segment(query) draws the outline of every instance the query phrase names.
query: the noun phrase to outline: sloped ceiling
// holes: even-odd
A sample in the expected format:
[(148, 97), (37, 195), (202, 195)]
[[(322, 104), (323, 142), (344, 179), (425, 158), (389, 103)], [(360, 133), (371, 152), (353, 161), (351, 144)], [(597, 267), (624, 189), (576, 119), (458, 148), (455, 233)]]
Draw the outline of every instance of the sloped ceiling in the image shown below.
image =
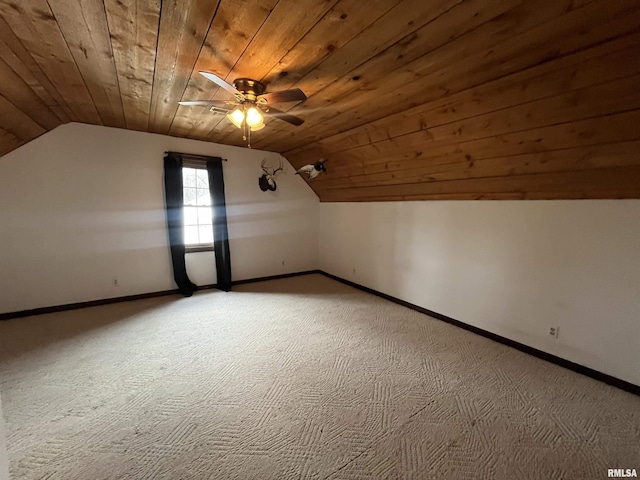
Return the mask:
[(0, 4), (0, 154), (4, 154), (60, 124), (75, 121), (165, 134), (243, 146), (242, 133), (222, 116), (200, 107), (179, 107), (178, 100), (224, 99), (230, 96), (196, 72), (209, 70), (230, 81), (243, 76), (264, 81), (270, 91), (299, 87), (310, 97), (305, 103), (278, 105), (306, 120), (300, 128), (275, 119), (251, 138), (254, 147), (282, 153), (297, 167), (326, 157), (328, 172), (310, 183), (322, 201), (444, 199), (607, 198), (640, 198), (640, 2), (632, 0), (220, 0), (3, 0)]

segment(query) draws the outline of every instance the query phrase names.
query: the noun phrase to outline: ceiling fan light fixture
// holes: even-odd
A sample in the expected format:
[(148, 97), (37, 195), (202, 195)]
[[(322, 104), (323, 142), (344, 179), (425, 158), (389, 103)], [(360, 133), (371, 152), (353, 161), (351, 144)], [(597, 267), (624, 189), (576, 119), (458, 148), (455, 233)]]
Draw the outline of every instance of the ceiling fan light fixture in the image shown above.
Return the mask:
[(264, 127), (264, 117), (262, 113), (257, 107), (252, 106), (247, 109), (246, 114), (246, 123), (251, 127), (252, 131), (258, 130)]
[(242, 125), (245, 118), (245, 114), (241, 108), (237, 107), (230, 113), (227, 116), (232, 123), (238, 128), (242, 128)]
[(229, 120), (239, 129), (243, 129), (245, 138), (252, 131), (256, 131), (264, 128), (264, 117), (267, 115), (295, 126), (299, 126), (305, 123), (303, 119), (272, 107), (271, 104), (306, 101), (307, 97), (305, 93), (298, 88), (274, 92), (265, 93), (266, 86), (259, 81), (247, 78), (239, 78), (230, 83), (212, 72), (200, 71), (202, 75), (219, 87), (234, 95), (236, 101), (222, 100), (210, 100), (180, 101), (180, 105), (191, 106), (206, 106), (214, 113), (219, 111), (226, 113)]

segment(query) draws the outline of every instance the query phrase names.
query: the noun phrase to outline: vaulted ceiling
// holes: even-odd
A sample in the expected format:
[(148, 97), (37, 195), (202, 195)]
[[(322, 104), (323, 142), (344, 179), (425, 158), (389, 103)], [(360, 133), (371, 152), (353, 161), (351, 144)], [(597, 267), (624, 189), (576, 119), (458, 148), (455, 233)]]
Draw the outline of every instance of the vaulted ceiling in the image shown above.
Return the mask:
[(323, 201), (443, 199), (640, 198), (640, 2), (633, 0), (7, 0), (0, 1), (0, 156), (62, 123), (73, 121), (153, 132), (243, 146), (242, 133), (223, 116), (201, 107), (178, 106), (180, 100), (227, 99), (230, 95), (197, 73), (204, 69), (230, 81), (245, 76), (265, 82), (269, 91), (300, 87), (309, 97), (306, 102), (277, 105), (306, 120), (299, 128), (274, 118), (252, 137), (252, 147), (281, 152), (297, 167), (326, 157), (328, 172), (309, 183)]

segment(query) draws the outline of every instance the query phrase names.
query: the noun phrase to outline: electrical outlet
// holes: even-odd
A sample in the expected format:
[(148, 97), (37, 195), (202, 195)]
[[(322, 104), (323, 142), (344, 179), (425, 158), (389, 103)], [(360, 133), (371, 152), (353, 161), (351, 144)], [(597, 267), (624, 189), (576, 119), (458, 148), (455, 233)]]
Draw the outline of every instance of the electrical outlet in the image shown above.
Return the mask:
[(354, 277), (356, 274), (356, 270), (357, 269), (353, 268), (353, 273)]
[(285, 262), (283, 259), (282, 261), (282, 265), (284, 268), (285, 264)]
[(120, 284), (119, 285), (119, 281), (118, 277), (113, 277), (113, 279), (112, 283), (114, 287), (118, 287)]
[(558, 339), (559, 333), (559, 327), (555, 326), (555, 327), (553, 326), (549, 328), (549, 335), (554, 337), (554, 338)]

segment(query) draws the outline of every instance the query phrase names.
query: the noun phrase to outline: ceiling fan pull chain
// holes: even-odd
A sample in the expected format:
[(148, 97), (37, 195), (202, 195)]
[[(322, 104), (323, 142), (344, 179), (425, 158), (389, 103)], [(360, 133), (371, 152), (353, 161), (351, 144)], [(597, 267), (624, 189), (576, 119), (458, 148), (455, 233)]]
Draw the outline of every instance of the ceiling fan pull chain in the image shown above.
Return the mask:
[(243, 118), (243, 125), (242, 123), (243, 131), (243, 141), (246, 141), (247, 143), (248, 148), (251, 148), (250, 143), (250, 130), (248, 127), (246, 120), (246, 115), (244, 120)]

